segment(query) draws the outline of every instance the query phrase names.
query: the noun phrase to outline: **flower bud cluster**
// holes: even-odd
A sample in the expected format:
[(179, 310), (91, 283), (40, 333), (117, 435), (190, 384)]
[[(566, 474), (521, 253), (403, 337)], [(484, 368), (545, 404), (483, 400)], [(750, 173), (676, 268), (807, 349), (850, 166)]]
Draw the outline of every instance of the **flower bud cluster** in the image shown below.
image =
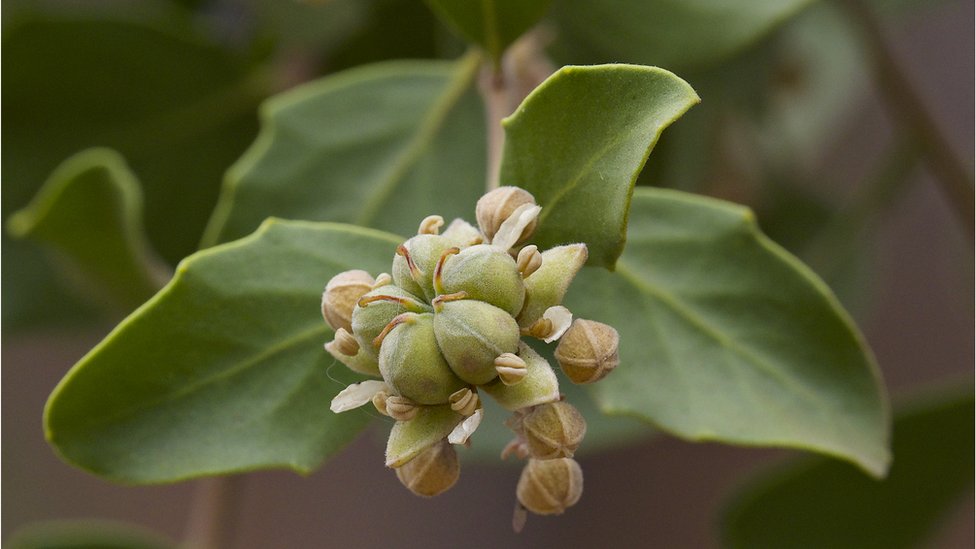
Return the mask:
[(587, 259), (586, 244), (571, 244), (542, 251), (527, 242), (535, 230), (540, 210), (531, 193), (516, 187), (501, 187), (481, 197), (476, 207), (477, 227), (456, 219), (441, 234), (442, 217), (424, 217), (417, 234), (396, 248), (390, 271), (374, 278), (360, 269), (341, 273), (329, 280), (322, 298), (322, 313), (336, 337), (324, 347), (333, 357), (357, 373), (377, 378), (346, 387), (332, 402), (332, 411), (343, 412), (369, 403), (395, 421), (387, 444), (386, 463), (410, 491), (428, 497), (444, 492), (456, 483), (461, 468), (454, 445), (468, 445), (483, 416), (482, 398), (485, 393), (514, 415), (506, 422), (516, 437), (501, 453), (528, 460), (517, 486), (516, 529), (521, 529), (527, 510), (540, 515), (559, 514), (577, 502), (582, 492), (582, 471), (573, 457), (586, 432), (586, 421), (575, 407), (562, 399), (555, 370), (522, 339), (535, 338), (550, 343), (560, 339), (555, 355), (566, 377), (574, 383), (592, 383), (606, 376), (617, 364), (618, 335), (613, 328), (591, 320), (575, 319), (561, 303), (570, 283)]

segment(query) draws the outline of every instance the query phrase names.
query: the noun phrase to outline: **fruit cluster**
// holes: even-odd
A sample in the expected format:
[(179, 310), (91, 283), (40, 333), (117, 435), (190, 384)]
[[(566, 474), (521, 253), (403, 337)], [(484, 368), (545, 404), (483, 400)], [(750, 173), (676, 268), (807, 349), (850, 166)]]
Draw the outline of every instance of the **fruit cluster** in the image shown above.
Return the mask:
[(332, 401), (332, 411), (342, 412), (371, 402), (381, 413), (396, 420), (387, 444), (386, 465), (395, 468), (400, 481), (417, 495), (434, 496), (452, 487), (459, 475), (459, 460), (453, 445), (466, 444), (483, 417), (481, 394), (489, 395), (513, 415), (506, 423), (517, 435), (501, 453), (529, 459), (517, 486), (516, 529), (524, 522), (526, 509), (538, 514), (558, 514), (577, 502), (582, 492), (582, 470), (572, 458), (585, 433), (587, 424), (577, 409), (561, 398), (556, 374), (547, 361), (521, 340), (523, 336), (559, 343), (554, 354), (567, 378), (576, 383), (591, 383), (604, 378), (617, 364), (617, 333), (610, 325), (576, 318), (560, 304), (573, 278), (588, 258), (585, 244), (569, 244), (540, 252), (536, 246), (523, 244), (532, 236), (540, 210), (531, 194), (517, 187), (501, 187), (483, 196), (476, 205), (477, 228), (459, 219), (440, 234), (444, 219), (434, 215), (422, 220), (418, 233), (397, 248), (390, 273), (373, 277), (360, 269), (341, 273), (329, 280), (322, 298), (322, 313), (336, 337), (324, 347), (339, 361), (360, 374), (382, 378), (349, 386)]

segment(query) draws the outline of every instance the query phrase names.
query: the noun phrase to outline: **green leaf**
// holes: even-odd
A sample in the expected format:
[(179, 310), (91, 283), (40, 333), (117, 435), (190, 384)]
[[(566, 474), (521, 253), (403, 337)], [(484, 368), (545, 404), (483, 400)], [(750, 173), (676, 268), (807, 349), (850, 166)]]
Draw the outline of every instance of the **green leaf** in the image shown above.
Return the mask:
[(33, 202), (8, 220), (8, 229), (14, 236), (31, 238), (52, 246), (80, 269), (87, 282), (96, 286), (99, 292), (124, 311), (130, 311), (151, 297), (163, 283), (163, 270), (156, 263), (143, 233), (142, 218), (142, 193), (139, 183), (118, 154), (108, 149), (89, 149), (71, 157), (55, 170)]
[(55, 521), (32, 524), (15, 532), (3, 546), (8, 549), (175, 549), (176, 544), (156, 533), (131, 524), (102, 521)]
[(887, 402), (872, 355), (860, 335), (829, 289), (807, 268), (759, 232), (751, 212), (745, 208), (676, 191), (641, 188), (634, 193), (628, 246), (614, 272), (584, 268), (573, 284), (566, 301), (577, 316), (607, 322), (620, 332), (620, 366), (592, 389), (604, 412), (637, 416), (683, 438), (751, 445), (796, 447), (820, 452), (852, 461), (875, 476), (883, 476), (889, 463)]
[(653, 64), (675, 70), (685, 70), (714, 64), (740, 51), (756, 41), (809, 4), (811, 0), (641, 0), (557, 0), (553, 7), (553, 17), (558, 27), (558, 41), (553, 47), (555, 58), (576, 63), (598, 63), (612, 61)]
[(303, 219), (351, 222), (404, 234), (415, 233), (419, 219), (434, 212), (445, 217), (470, 216), (484, 185), (484, 125), (480, 102), (469, 86), (479, 64), (476, 55), (457, 62), (390, 62), (347, 71), (303, 86), (273, 98), (262, 107), (263, 130), (247, 154), (230, 169), (221, 199), (203, 241), (207, 245), (248, 234), (268, 215)]
[(545, 15), (553, 0), (479, 0), (475, 2), (468, 0), (426, 0), (432, 9), (438, 16), (467, 40), (484, 48), (496, 62), (500, 59), (506, 48)]
[(626, 65), (605, 65), (592, 67), (563, 67), (529, 95), (514, 114), (503, 121), (506, 137), (500, 177), (502, 185), (516, 185), (531, 191), (542, 208), (533, 241), (543, 247), (574, 242), (585, 242), (589, 250), (589, 264), (604, 266), (612, 269), (624, 246), (628, 209), (635, 180), (663, 130), (700, 100), (688, 84), (671, 73), (658, 68)]
[(893, 442), (894, 461), (888, 478), (880, 482), (866, 478), (847, 464), (815, 458), (798, 460), (755, 478), (735, 496), (724, 514), (723, 537), (727, 547), (770, 548), (801, 546), (868, 549), (872, 548), (897, 549), (923, 546), (949, 510), (971, 492), (974, 478), (972, 458), (974, 451), (974, 407), (972, 384), (968, 382), (963, 391), (915, 404), (899, 415), (894, 425)]
[[(149, 239), (162, 256), (173, 263), (193, 251), (218, 194), (221, 175), (252, 139), (256, 128), (253, 112), (267, 85), (253, 75), (241, 59), (187, 31), (191, 25), (178, 26), (171, 21), (136, 21), (100, 12), (56, 16), (19, 13), (5, 20), (1, 51), (4, 68), (2, 118), (2, 199), (4, 219), (27, 204), (53, 169), (71, 154), (92, 146), (108, 146), (120, 151), (143, 182), (146, 200), (145, 221)], [(62, 320), (67, 296), (43, 257), (27, 246), (3, 239), (3, 299), (4, 329), (23, 319)], [(50, 313), (38, 318), (38, 310)]]
[(356, 377), (329, 356), (321, 346), (332, 337), (319, 312), (320, 293), (326, 282), (337, 273), (350, 269), (387, 270), (400, 237), (352, 226), (268, 220), (257, 233), (245, 239), (195, 254), (181, 263), (173, 280), (154, 298), (130, 316), (70, 371), (51, 395), (44, 415), (47, 437), (64, 459), (89, 471), (124, 483), (154, 483), (270, 467), (285, 467), (306, 473), (352, 438), (371, 417), (366, 412), (331, 413), (330, 400)]

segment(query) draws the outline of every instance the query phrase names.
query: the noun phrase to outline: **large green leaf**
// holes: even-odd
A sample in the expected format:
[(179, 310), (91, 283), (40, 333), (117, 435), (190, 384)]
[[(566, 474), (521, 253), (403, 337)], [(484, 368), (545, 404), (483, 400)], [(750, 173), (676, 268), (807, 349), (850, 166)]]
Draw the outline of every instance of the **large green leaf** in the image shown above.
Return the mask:
[(553, 49), (557, 59), (577, 63), (598, 63), (612, 61), (651, 64), (675, 70), (685, 70), (713, 64), (747, 47), (811, 2), (807, 0), (557, 0), (553, 6), (553, 16), (558, 27), (558, 40)]
[(426, 0), (433, 10), (447, 23), (469, 41), (477, 44), (486, 50), (496, 61), (500, 59), (506, 48), (524, 32), (541, 19), (548, 9), (553, 0)]
[[(2, 200), (4, 217), (27, 204), (45, 179), (64, 158), (90, 146), (111, 146), (122, 153), (142, 180), (146, 197), (145, 221), (150, 239), (163, 257), (173, 263), (193, 251), (218, 193), (221, 174), (253, 137), (256, 126), (253, 112), (268, 86), (251, 76), (243, 60), (187, 31), (189, 24), (179, 30), (175, 24), (115, 18), (72, 10), (75, 15), (58, 16), (18, 13), (6, 20), (2, 40), (3, 81), (2, 130)], [(4, 328), (27, 317), (63, 319), (68, 301), (44, 259), (28, 246), (3, 240), (3, 276)]]
[(418, 220), (434, 212), (447, 218), (472, 215), (473, 205), (484, 188), (484, 124), (480, 104), (470, 85), (479, 63), (475, 55), (458, 62), (390, 62), (352, 70), (295, 89), (270, 100), (262, 108), (263, 130), (249, 151), (229, 170), (221, 200), (208, 228), (204, 243), (208, 245), (248, 234), (268, 215), (315, 220), (346, 221), (406, 234), (416, 231)]
[(68, 258), (74, 267), (79, 268), (87, 283), (93, 285), (113, 306), (125, 311), (130, 311), (151, 297), (164, 281), (164, 272), (153, 256), (143, 233), (142, 218), (142, 193), (139, 183), (118, 154), (108, 149), (89, 149), (66, 160), (51, 176), (31, 205), (10, 218), (7, 226), (14, 236), (31, 238), (49, 245)]
[(614, 273), (586, 268), (574, 282), (567, 301), (576, 315), (609, 323), (620, 331), (620, 366), (607, 379), (594, 386), (595, 395), (604, 412), (641, 417), (683, 438), (753, 445), (787, 446), (813, 450), (853, 461), (873, 475), (882, 476), (888, 467), (888, 406), (874, 361), (860, 334), (826, 286), (812, 272), (764, 236), (747, 208), (676, 191), (640, 188), (634, 193), (628, 246)]
[(893, 463), (889, 477), (882, 482), (868, 479), (846, 464), (814, 458), (800, 460), (758, 477), (734, 497), (723, 521), (723, 536), (726, 547), (769, 548), (792, 547), (870, 548), (889, 549), (920, 547), (952, 507), (971, 491), (973, 486), (974, 414), (972, 383), (967, 383), (964, 392), (914, 404), (896, 419), (893, 436)]
[(623, 249), (629, 204), (635, 180), (663, 130), (700, 100), (689, 85), (671, 73), (657, 68), (626, 65), (605, 65), (590, 67), (563, 67), (528, 96), (515, 113), (504, 121), (506, 138), (500, 176), (502, 185), (515, 185), (530, 190), (543, 208), (533, 240), (542, 247), (584, 241), (589, 248), (589, 263), (612, 268)]
[(135, 483), (167, 482), (191, 477), (271, 467), (287, 467), (304, 473), (310, 470), (352, 438), (371, 417), (366, 412), (331, 413), (329, 401), (355, 377), (321, 348), (332, 336), (319, 313), (319, 297), (325, 283), (336, 273), (349, 269), (388, 270), (399, 237), (353, 226), (270, 220), (253, 236), (193, 255), (181, 263), (173, 280), (158, 295), (130, 316), (70, 371), (51, 395), (45, 414), (46, 436), (66, 461), (110, 479)]

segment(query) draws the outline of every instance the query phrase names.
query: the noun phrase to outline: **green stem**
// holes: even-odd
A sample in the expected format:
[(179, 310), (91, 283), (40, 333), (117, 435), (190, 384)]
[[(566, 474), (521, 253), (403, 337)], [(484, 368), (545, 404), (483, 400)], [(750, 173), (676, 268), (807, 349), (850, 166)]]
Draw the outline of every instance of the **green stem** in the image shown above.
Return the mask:
[(499, 187), (500, 183), (500, 166), (505, 135), (501, 122), (510, 112), (505, 76), (492, 62), (488, 61), (482, 67), (478, 82), (478, 87), (485, 104), (487, 140), (487, 159), (486, 192)]
[(202, 479), (198, 481), (192, 503), (183, 546), (184, 549), (224, 549), (230, 547), (233, 542), (243, 488), (244, 475), (235, 475)]
[(974, 237), (973, 229), (976, 222), (976, 194), (973, 187), (972, 175), (953, 152), (950, 142), (941, 132), (887, 45), (883, 30), (869, 7), (861, 0), (844, 0), (839, 3), (848, 9), (852, 19), (859, 26), (873, 59), (878, 89), (886, 103), (891, 115), (904, 130), (914, 136), (929, 168), (958, 219), (968, 239), (972, 242)]

